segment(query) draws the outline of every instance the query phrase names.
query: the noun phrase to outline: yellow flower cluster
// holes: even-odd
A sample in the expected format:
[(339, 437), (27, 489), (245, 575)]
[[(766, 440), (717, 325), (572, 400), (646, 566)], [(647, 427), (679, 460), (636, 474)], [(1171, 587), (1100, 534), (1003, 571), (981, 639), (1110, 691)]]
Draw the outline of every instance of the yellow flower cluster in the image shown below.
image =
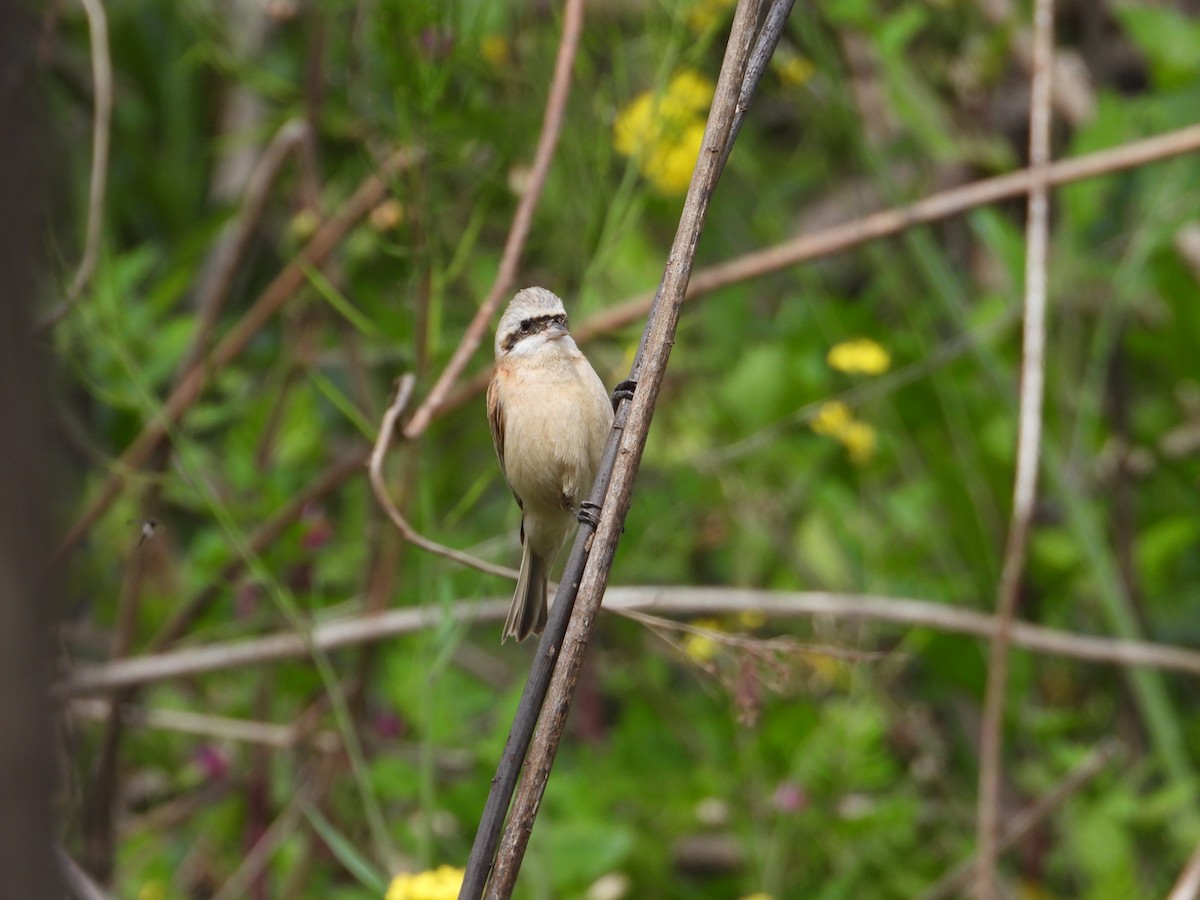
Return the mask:
[(400, 874), (394, 877), (386, 893), (386, 900), (456, 900), (462, 887), (465, 870), (443, 865), (436, 869), (414, 874)]
[(877, 375), (886, 372), (890, 367), (891, 360), (888, 351), (876, 342), (867, 338), (860, 338), (835, 344), (827, 353), (827, 362), (832, 368), (843, 373)]
[(648, 91), (639, 95), (619, 113), (614, 124), (614, 146), (618, 153), (636, 160), (640, 171), (662, 195), (675, 195), (686, 191), (703, 142), (706, 112), (712, 100), (714, 89), (713, 83), (695, 70), (684, 70), (673, 77), (661, 94)]
[(848, 406), (840, 401), (830, 401), (821, 406), (811, 424), (812, 430), (818, 434), (829, 436), (841, 443), (846, 449), (851, 461), (857, 464), (864, 464), (872, 458), (876, 449), (876, 431), (869, 425), (855, 419)]

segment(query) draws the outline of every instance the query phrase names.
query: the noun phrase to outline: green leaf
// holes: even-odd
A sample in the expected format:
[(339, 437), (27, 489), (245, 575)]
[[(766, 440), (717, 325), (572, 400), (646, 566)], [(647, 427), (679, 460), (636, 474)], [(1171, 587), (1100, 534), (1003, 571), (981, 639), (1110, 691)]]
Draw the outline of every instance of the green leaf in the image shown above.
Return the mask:
[(388, 879), (370, 861), (313, 806), (306, 799), (300, 802), (302, 810), (312, 826), (343, 866), (362, 884), (380, 896), (385, 895), (388, 885)]

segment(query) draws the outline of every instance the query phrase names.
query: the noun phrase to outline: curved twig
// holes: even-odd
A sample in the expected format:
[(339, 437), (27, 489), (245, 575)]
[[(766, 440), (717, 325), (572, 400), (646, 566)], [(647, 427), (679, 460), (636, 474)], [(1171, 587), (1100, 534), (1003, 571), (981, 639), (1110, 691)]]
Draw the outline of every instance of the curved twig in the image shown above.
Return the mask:
[(383, 462), (399, 418), (410, 400), (415, 383), (415, 376), (408, 374), (399, 379), (393, 400), (383, 417), (379, 433), (369, 460), (369, 478), (375, 497), (391, 521), (407, 541), (422, 549), (483, 572), (516, 580), (519, 574), (516, 570), (487, 562), (471, 555), (431, 540), (415, 530), (402, 515), (389, 496), (382, 472)]

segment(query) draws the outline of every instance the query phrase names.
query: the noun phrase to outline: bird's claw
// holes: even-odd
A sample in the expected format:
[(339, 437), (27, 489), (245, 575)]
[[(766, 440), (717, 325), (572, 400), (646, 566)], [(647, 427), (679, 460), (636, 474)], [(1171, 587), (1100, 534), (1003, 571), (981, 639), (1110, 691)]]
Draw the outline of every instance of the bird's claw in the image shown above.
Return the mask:
[(578, 520), (582, 523), (590, 525), (594, 529), (598, 527), (599, 521), (600, 506), (590, 501), (583, 501), (580, 505), (577, 515)]
[(615, 412), (621, 400), (632, 400), (637, 383), (635, 380), (624, 380), (618, 384), (612, 392), (611, 399), (614, 411)]

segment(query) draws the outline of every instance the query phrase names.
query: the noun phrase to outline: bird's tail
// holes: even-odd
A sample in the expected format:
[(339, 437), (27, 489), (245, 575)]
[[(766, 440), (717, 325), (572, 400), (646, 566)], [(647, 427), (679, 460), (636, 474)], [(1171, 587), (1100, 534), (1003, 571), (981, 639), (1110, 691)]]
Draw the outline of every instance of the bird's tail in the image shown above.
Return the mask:
[(530, 635), (541, 633), (547, 620), (547, 566), (544, 559), (531, 551), (530, 542), (527, 538), (524, 542), (520, 572), (515, 592), (502, 634), (502, 642), (510, 636), (521, 642)]

